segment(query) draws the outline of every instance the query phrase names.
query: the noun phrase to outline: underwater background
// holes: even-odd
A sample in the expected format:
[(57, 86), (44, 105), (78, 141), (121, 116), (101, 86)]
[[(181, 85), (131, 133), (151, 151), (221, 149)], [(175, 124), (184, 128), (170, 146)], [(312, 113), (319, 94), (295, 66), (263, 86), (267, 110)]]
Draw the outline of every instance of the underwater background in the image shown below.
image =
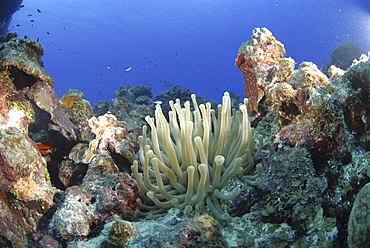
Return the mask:
[(84, 92), (86, 98), (93, 105), (100, 100), (110, 100), (115, 90), (122, 86), (145, 84), (150, 87), (155, 95), (175, 85), (190, 89), (207, 99), (220, 101), (224, 91), (236, 91), (240, 96), (244, 95), (243, 81), (240, 72), (234, 63), (239, 45), (250, 38), (250, 30), (256, 27), (267, 27), (285, 46), (288, 57), (292, 57), (298, 65), (304, 61), (311, 61), (320, 67), (330, 60), (331, 51), (339, 44), (348, 40), (358, 43), (364, 51), (370, 51), (370, 3), (365, 0), (339, 1), (319, 0), (301, 1), (255, 0), (201, 1), (197, 0), (179, 1), (157, 0), (121, 1), (67, 1), (25, 0), (21, 9), (13, 15), (10, 31), (17, 32), (20, 38), (25, 35), (41, 42), (45, 48), (44, 69), (55, 79), (55, 90), (60, 98), (70, 87)]
[(271, 248), (284, 247), (320, 248), (325, 247), (362, 248), (370, 245), (370, 131), (370, 4), (369, 0), (337, 1), (174, 1), (60, 1), (0, 0), (0, 247), (64, 247), (68, 248), (87, 247), (177, 247), (241, 247)]

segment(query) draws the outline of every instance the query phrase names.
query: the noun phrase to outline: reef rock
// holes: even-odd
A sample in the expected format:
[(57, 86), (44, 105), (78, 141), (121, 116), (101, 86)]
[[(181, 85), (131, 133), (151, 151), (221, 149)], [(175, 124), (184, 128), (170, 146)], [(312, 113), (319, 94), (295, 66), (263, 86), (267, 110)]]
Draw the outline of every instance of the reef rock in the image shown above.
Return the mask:
[(338, 89), (344, 86), (342, 90), (338, 92), (338, 101), (343, 101), (343, 96), (349, 89), (345, 84), (335, 85), (335, 81), (331, 81), (312, 62), (304, 62), (299, 66), (298, 70), (294, 70), (294, 60), (290, 58), (285, 58), (285, 48), (266, 28), (255, 28), (252, 34), (252, 40), (243, 43), (239, 49), (236, 65), (243, 73), (246, 95), (249, 99), (251, 112), (262, 116), (269, 115), (280, 125), (280, 129), (276, 135), (280, 141), (288, 140), (290, 145), (308, 147), (331, 153), (339, 152), (345, 149), (346, 135), (343, 111), (337, 108), (335, 102), (330, 99), (334, 88)]
[(92, 140), (93, 136), (91, 132), (88, 124), (88, 120), (93, 116), (93, 110), (91, 106), (90, 102), (84, 99), (84, 94), (76, 89), (69, 89), (61, 98), (59, 101), (66, 115), (76, 127), (79, 133), (79, 137), (83, 140), (88, 141)]
[(253, 115), (258, 113), (258, 104), (264, 95), (264, 90), (267, 86), (266, 83), (273, 83), (271, 81), (276, 81), (281, 82), (292, 73), (294, 66), (294, 60), (284, 58), (286, 52), (283, 44), (277, 40), (267, 28), (255, 28), (252, 33), (252, 40), (245, 42), (240, 46), (235, 64), (240, 69), (243, 74), (245, 90), (246, 88), (245, 95), (249, 100), (249, 108)]
[(38, 229), (39, 223), (44, 214), (47, 213), (53, 204), (53, 197), (57, 190), (51, 184), (46, 162), (41, 155), (37, 147), (26, 133), (14, 126), (9, 124), (1, 126), (0, 131), (0, 206), (0, 235), (4, 237), (10, 241), (14, 247), (26, 247), (27, 241), (27, 235), (36, 234), (40, 235)]
[(118, 168), (110, 157), (99, 153), (90, 164), (82, 183), (80, 185), (67, 188), (64, 202), (60, 205), (53, 217), (49, 227), (51, 233), (68, 241), (85, 239), (89, 236), (93, 236), (96, 232), (95, 227), (100, 232), (99, 228), (112, 221), (117, 217), (130, 221), (134, 220), (134, 212), (138, 207), (136, 200), (139, 196), (137, 183), (126, 172), (119, 172)]
[(125, 122), (118, 121), (114, 115), (110, 114), (106, 114), (97, 118), (93, 116), (89, 121), (89, 126), (91, 127), (91, 131), (96, 135), (95, 139), (90, 142), (89, 147), (85, 153), (84, 159), (86, 163), (90, 163), (93, 158), (96, 154), (103, 154), (107, 155), (112, 154), (118, 155), (114, 158), (120, 159), (119, 158), (127, 160), (129, 163), (134, 161), (134, 157), (135, 145), (132, 143), (130, 138), (126, 129)]
[(354, 132), (356, 138), (364, 140), (366, 149), (368, 152), (370, 149), (370, 90), (370, 56), (362, 55), (360, 59), (355, 61), (353, 65), (345, 72), (341, 81), (344, 82), (350, 82), (348, 85), (349, 89), (346, 100), (345, 105), (345, 119), (348, 126), (351, 131)]
[(58, 131), (68, 138), (76, 138), (74, 131), (75, 127), (68, 119), (65, 115), (59, 103), (53, 88), (53, 80), (42, 67), (41, 57), (44, 53), (43, 47), (37, 42), (29, 38), (25, 39), (21, 38), (19, 39), (13, 38), (8, 41), (0, 44), (0, 62), (1, 66), (0, 77), (0, 95), (1, 105), (0, 112), (6, 116), (9, 109), (23, 107), (23, 109), (29, 112), (32, 111), (39, 112), (42, 110), (50, 114), (50, 128)]
[[(41, 57), (44, 53), (43, 46), (31, 39), (18, 39), (14, 36), (9, 35), (0, 44), (0, 168), (0, 203), (1, 207), (0, 214), (0, 235), (10, 242), (13, 247), (26, 247), (36, 240), (51, 240), (44, 235), (41, 227), (46, 215), (54, 205), (53, 199), (58, 190), (52, 186), (51, 179), (53, 171), (49, 172), (49, 165), (45, 157), (56, 150), (51, 144), (40, 143), (51, 141), (53, 136), (55, 144), (63, 140), (68, 140), (76, 138), (73, 124), (68, 120), (59, 104), (53, 88), (53, 80), (42, 68)], [(61, 142), (61, 146), (66, 145)]]

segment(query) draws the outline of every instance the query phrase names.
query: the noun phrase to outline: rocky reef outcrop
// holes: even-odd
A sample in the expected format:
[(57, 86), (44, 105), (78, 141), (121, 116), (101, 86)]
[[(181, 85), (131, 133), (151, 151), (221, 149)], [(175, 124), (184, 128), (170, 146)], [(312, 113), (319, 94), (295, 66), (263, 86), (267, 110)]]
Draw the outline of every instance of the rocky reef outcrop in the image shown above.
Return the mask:
[[(135, 181), (124, 171), (125, 167), (129, 168), (133, 159), (135, 148), (127, 135), (125, 123), (115, 122), (109, 127), (100, 122), (101, 133), (96, 121), (88, 121), (93, 115), (92, 108), (81, 92), (70, 90), (59, 101), (54, 89), (54, 81), (45, 71), (41, 60), (44, 50), (41, 44), (29, 38), (17, 38), (15, 34), (8, 34), (0, 44), (0, 188), (0, 247), (57, 247), (67, 240), (81, 238), (91, 234), (91, 224), (103, 225), (115, 214), (131, 220), (136, 209), (137, 186)], [(92, 157), (88, 160), (84, 159), (85, 153)], [(91, 149), (88, 148), (91, 140)], [(90, 215), (85, 211), (91, 211)]]

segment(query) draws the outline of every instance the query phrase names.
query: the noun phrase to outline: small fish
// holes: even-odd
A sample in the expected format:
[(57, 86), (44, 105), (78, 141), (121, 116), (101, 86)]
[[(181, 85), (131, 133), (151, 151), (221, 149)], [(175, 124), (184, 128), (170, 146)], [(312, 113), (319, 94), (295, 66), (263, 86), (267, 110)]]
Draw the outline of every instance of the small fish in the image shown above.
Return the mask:
[(37, 38), (36, 42), (39, 42), (39, 38)]
[(20, 24), (16, 24), (17, 28), (18, 27), (22, 26)]
[(50, 32), (46, 32), (46, 34), (50, 35)]
[(48, 145), (41, 143), (36, 143), (36, 145), (42, 155), (44, 155), (44, 156), (48, 154), (56, 151), (56, 150), (52, 145)]
[(28, 14), (27, 16), (32, 16), (32, 14)]
[[(103, 95), (99, 89), (98, 92), (103, 99), (107, 101), (109, 100), (105, 97)], [(98, 85), (97, 84), (97, 86), (98, 86)]]
[(127, 72), (129, 72), (133, 67), (131, 65), (130, 67), (126, 67), (125, 70)]
[(159, 100), (152, 102), (157, 105), (160, 105), (164, 102), (162, 101)]
[(31, 22), (35, 22), (32, 18), (30, 21)]
[(178, 52), (176, 52), (175, 55), (176, 57), (178, 54)]
[(38, 11), (36, 12), (41, 13), (41, 10), (39, 9), (36, 10)]
[(109, 66), (107, 66), (107, 69), (111, 70), (113, 69)]
[(20, 5), (19, 8), (22, 8), (26, 5)]

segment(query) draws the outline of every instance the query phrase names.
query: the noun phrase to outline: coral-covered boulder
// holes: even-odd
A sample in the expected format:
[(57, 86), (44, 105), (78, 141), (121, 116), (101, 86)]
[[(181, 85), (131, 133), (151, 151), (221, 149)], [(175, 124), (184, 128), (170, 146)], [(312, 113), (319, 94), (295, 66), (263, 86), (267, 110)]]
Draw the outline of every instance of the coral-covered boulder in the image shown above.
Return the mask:
[(96, 154), (100, 154), (111, 155), (115, 158), (120, 160), (124, 159), (131, 163), (134, 159), (135, 153), (135, 146), (128, 134), (126, 127), (125, 122), (118, 121), (114, 115), (106, 114), (97, 118), (93, 116), (89, 121), (89, 126), (91, 127), (91, 131), (96, 135), (95, 139), (90, 142), (89, 147), (85, 153), (85, 158), (84, 158), (87, 163), (91, 162), (91, 161)]
[(27, 235), (38, 234), (38, 225), (43, 215), (48, 212), (53, 203), (54, 194), (58, 191), (51, 184), (46, 162), (42, 157), (36, 146), (26, 133), (9, 123), (8, 127), (5, 125), (0, 127), (0, 219), (0, 235), (4, 237), (10, 241), (14, 247), (27, 247)]
[[(33, 111), (36, 112), (45, 111), (50, 114), (50, 127), (68, 138), (77, 138), (74, 131), (75, 127), (65, 115), (63, 110), (60, 105), (56, 94), (53, 87), (53, 80), (42, 67), (41, 56), (45, 53), (41, 44), (29, 38), (26, 39), (22, 38), (13, 38), (0, 44), (0, 62), (1, 66), (0, 75), (0, 111), (5, 114), (9, 109), (20, 108), (29, 113)], [(36, 121), (30, 119), (29, 122)], [(49, 121), (43, 120), (44, 123)]]
[(59, 101), (66, 115), (76, 127), (79, 133), (80, 139), (90, 141), (93, 137), (88, 124), (88, 120), (93, 116), (93, 110), (90, 104), (90, 102), (84, 99), (84, 94), (76, 89), (69, 89), (61, 98)]
[(287, 141), (292, 146), (306, 147), (329, 153), (337, 153), (343, 151), (346, 141), (346, 129), (343, 116), (343, 111), (337, 106), (343, 103), (348, 88), (346, 84), (336, 84), (336, 80), (329, 80), (325, 74), (319, 70), (317, 66), (310, 62), (304, 62), (294, 71), (294, 60), (290, 58), (285, 58), (285, 48), (266, 28), (255, 28), (252, 33), (252, 40), (242, 44), (238, 51), (238, 56), (236, 60), (236, 66), (242, 71), (246, 90), (246, 95), (249, 99), (249, 111), (260, 116), (268, 116), (276, 121), (279, 126), (275, 131), (278, 143)]
[(274, 81), (282, 82), (291, 74), (294, 68), (294, 61), (288, 58), (284, 58), (286, 52), (283, 44), (277, 40), (267, 28), (255, 28), (252, 32), (252, 40), (242, 43), (238, 51), (238, 56), (235, 63), (237, 67), (241, 70), (244, 79), (245, 95), (249, 100), (249, 109), (253, 115), (258, 113), (258, 104), (264, 95), (264, 89), (268, 87)]
[(139, 196), (137, 182), (128, 174), (123, 172), (119, 172), (112, 159), (108, 156), (98, 154), (90, 164), (82, 183), (80, 185), (67, 188), (64, 202), (58, 208), (52, 219), (49, 229), (51, 233), (65, 240), (70, 241), (80, 239), (86, 239), (86, 237), (94, 235), (96, 232), (95, 228), (99, 229), (103, 225), (113, 220), (115, 215), (123, 219), (131, 221), (135, 219), (134, 213), (138, 206), (136, 200)]

